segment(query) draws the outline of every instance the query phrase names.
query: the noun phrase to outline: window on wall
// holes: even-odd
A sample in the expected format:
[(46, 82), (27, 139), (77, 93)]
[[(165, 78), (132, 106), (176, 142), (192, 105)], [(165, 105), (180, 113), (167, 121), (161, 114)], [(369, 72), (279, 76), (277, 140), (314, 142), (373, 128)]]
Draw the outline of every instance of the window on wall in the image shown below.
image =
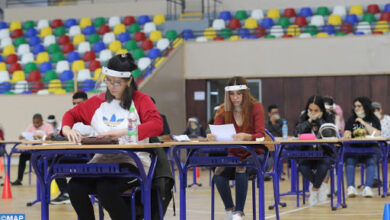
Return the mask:
[[(224, 89), (228, 79), (217, 79), (215, 80), (208, 80), (207, 83), (207, 120), (210, 120), (210, 118), (214, 117), (214, 108), (224, 102)], [(261, 85), (261, 80), (259, 79), (247, 79), (249, 89), (254, 98), (258, 100), (260, 102), (262, 102)]]

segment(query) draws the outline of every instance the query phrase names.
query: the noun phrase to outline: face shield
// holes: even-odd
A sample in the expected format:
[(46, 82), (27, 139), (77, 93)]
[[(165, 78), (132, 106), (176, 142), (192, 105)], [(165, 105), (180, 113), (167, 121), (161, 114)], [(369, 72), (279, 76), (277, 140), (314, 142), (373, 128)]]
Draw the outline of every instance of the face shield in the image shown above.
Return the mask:
[(233, 107), (230, 100), (229, 93), (231, 91), (245, 90), (250, 89), (246, 86), (248, 85), (235, 85), (231, 86), (226, 86), (225, 89), (225, 95), (224, 102), (225, 112), (232, 111), (233, 111)]

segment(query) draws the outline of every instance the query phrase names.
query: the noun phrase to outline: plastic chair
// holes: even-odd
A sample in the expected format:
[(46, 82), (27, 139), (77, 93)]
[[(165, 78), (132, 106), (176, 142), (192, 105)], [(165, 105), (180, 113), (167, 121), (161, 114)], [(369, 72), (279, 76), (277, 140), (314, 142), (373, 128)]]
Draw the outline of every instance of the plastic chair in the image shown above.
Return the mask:
[(300, 27), (306, 26), (307, 24), (306, 17), (302, 16), (299, 16), (295, 18), (294, 24), (298, 25)]
[(70, 52), (74, 51), (74, 47), (72, 43), (69, 42), (63, 45), (63, 47), (62, 52), (66, 54), (70, 53)]
[(14, 38), (12, 39), (24, 36), (23, 30), (21, 29), (17, 29), (13, 31), (12, 30), (11, 37), (12, 38)]
[(138, 23), (139, 25), (143, 25), (146, 24), (146, 23), (151, 21), (149, 17), (150, 16), (144, 15), (142, 15), (138, 17)]
[(17, 49), (17, 53), (18, 55), (22, 55), (28, 53), (30, 53), (30, 46), (27, 44), (23, 44), (19, 45)]
[(161, 51), (163, 51), (168, 48), (170, 44), (168, 39), (164, 38), (160, 39), (157, 43), (156, 47)]
[(319, 38), (328, 38), (329, 36), (330, 35), (326, 32), (321, 32), (316, 35), (318, 39)]
[(138, 61), (138, 68), (142, 71), (146, 69), (151, 63), (152, 62), (150, 58), (146, 57), (142, 57), (144, 58), (140, 58)]
[(118, 40), (122, 43), (124, 43), (130, 40), (131, 38), (129, 33), (128, 32), (124, 32), (120, 34), (119, 33)]
[(40, 68), (40, 72), (43, 73), (44, 73), (50, 70), (53, 70), (52, 65), (52, 63), (50, 62), (43, 62), (42, 64), (41, 62)]
[(134, 16), (125, 16), (123, 20), (123, 25), (124, 23), (127, 27), (128, 26), (136, 22)]
[(25, 38), (23, 37), (19, 37), (18, 39), (17, 37), (14, 41), (14, 46), (17, 47), (22, 44), (26, 44), (27, 42)]
[(11, 45), (13, 46), (13, 43), (11, 38), (3, 38), (1, 41), (0, 47), (2, 48), (6, 48), (4, 47)]
[(225, 21), (222, 19), (215, 19), (212, 24), (212, 28), (216, 30), (220, 30), (224, 28), (225, 28)]
[(126, 28), (124, 24), (119, 24), (115, 26), (113, 31), (115, 35), (118, 35), (124, 32), (126, 32)]
[(131, 51), (137, 48), (138, 48), (137, 42), (134, 40), (130, 40), (124, 43), (126, 44), (124, 46), (126, 50)]
[(85, 64), (83, 60), (77, 60), (72, 63), (72, 68), (71, 68), (73, 72), (78, 72), (83, 69), (85, 69)]
[(309, 17), (313, 15), (312, 10), (312, 9), (308, 7), (304, 7), (300, 9), (299, 16)]
[(85, 53), (91, 50), (91, 47), (89, 42), (81, 42), (78, 46), (78, 52), (81, 54)]
[(31, 71), (28, 76), (27, 81), (30, 82), (37, 82), (41, 81), (41, 73), (37, 70), (33, 70), (35, 71)]
[(70, 40), (69, 36), (65, 35), (63, 35), (59, 37), (58, 40), (58, 44), (60, 45), (64, 45), (70, 42)]
[(165, 23), (165, 18), (164, 14), (156, 14), (153, 19), (153, 22), (157, 25), (159, 25)]
[(241, 23), (239, 19), (234, 18), (234, 19), (229, 20), (228, 27), (234, 30), (239, 28), (241, 27)]
[(63, 24), (63, 23), (61, 19), (54, 19), (53, 21), (52, 19), (51, 26), (53, 29), (57, 28), (64, 25)]
[(31, 20), (29, 20), (22, 23), (24, 24), (22, 26), (23, 30), (27, 30), (35, 27), (35, 22)]
[(3, 82), (1, 83), (0, 84), (0, 94), (8, 93), (12, 88), (12, 84), (9, 82)]
[(60, 46), (56, 43), (52, 43), (54, 44), (50, 44), (48, 48), (49, 55), (50, 53), (51, 55), (57, 52), (61, 51), (61, 50)]
[(389, 25), (387, 21), (378, 21), (375, 26), (374, 32), (375, 31), (385, 33), (389, 31)]
[(57, 79), (52, 79), (54, 80), (50, 80), (48, 84), (48, 91), (51, 93), (56, 93), (57, 90), (62, 89), (62, 86), (61, 81)]
[(61, 37), (59, 36), (65, 35), (67, 30), (66, 29), (64, 26), (60, 26), (62, 27), (59, 27), (54, 30), (54, 35), (57, 37)]
[(30, 53), (25, 53), (24, 55), (23, 53), (21, 60), (20, 58), (20, 62), (21, 64), (25, 64), (30, 62), (34, 62), (34, 54)]
[(149, 22), (145, 24), (143, 29), (143, 33), (144, 31), (147, 35), (148, 34), (152, 32), (157, 30), (156, 25), (156, 24), (152, 22)]
[(352, 24), (350, 23), (343, 23), (340, 27), (340, 32), (347, 33), (345, 34), (353, 33), (354, 30), (352, 29), (354, 28)]
[(251, 15), (250, 17), (257, 20), (260, 20), (264, 18), (264, 15), (263, 10), (259, 9), (255, 9), (251, 11)]
[(17, 71), (14, 71), (12, 75), (12, 80), (11, 78), (10, 82), (15, 83), (19, 81), (25, 81), (25, 75), (24, 71), (20, 70), (15, 70)]
[(390, 12), (383, 12), (381, 15), (379, 20), (381, 21), (385, 21), (390, 22)]
[(81, 88), (84, 92), (88, 92), (94, 89), (95, 89), (95, 81), (91, 79), (87, 79), (83, 81), (81, 85)]
[(331, 35), (335, 34), (336, 30), (335, 32), (335, 27), (333, 25), (327, 24), (329, 25), (324, 25), (322, 28), (322, 32), (325, 32), (329, 34), (330, 35)]
[(44, 74), (44, 76), (43, 81), (46, 82), (51, 82), (49, 81), (53, 80), (57, 79), (57, 74), (54, 70), (50, 70), (48, 71)]
[(208, 40), (208, 38), (204, 36), (200, 36), (196, 38), (195, 41), (198, 42), (207, 42)]
[(134, 59), (136, 60), (140, 60), (138, 59), (145, 57), (145, 55), (144, 50), (143, 50), (139, 48), (137, 49), (135, 49), (132, 54)]
[(109, 45), (109, 50), (112, 50), (110, 51), (115, 52), (121, 49), (121, 45), (120, 41), (114, 40), (116, 41), (112, 41)]
[(68, 58), (67, 59), (69, 63), (73, 63), (73, 62), (81, 59), (80, 56), (81, 55), (77, 52), (73, 51), (68, 54)]
[(8, 29), (1, 29), (0, 32), (0, 39), (9, 38), (10, 37), (10, 33)]
[(64, 53), (63, 53), (59, 51), (59, 52), (54, 53), (52, 56), (52, 62), (56, 63), (60, 61), (65, 60), (65, 56)]
[(229, 28), (225, 28), (221, 30), (220, 33), (221, 37), (223, 37), (225, 39), (229, 39), (232, 35), (232, 30)]
[(182, 33), (184, 39), (187, 40), (193, 39), (195, 38), (193, 33), (192, 29), (184, 29), (183, 31), (183, 35)]
[(82, 42), (85, 42), (85, 36), (82, 34), (78, 34), (74, 36), (73, 39), (73, 43), (74, 45), (78, 45)]
[(49, 47), (49, 45), (56, 43), (56, 39), (55, 36), (51, 35), (49, 35), (45, 37), (43, 41), (43, 45), (46, 47)]
[(259, 26), (259, 27), (255, 29), (253, 34), (258, 37), (263, 37), (267, 35), (265, 27), (261, 26)]
[(320, 27), (324, 25), (325, 25), (324, 17), (320, 15), (315, 15), (311, 17), (310, 25), (317, 26), (315, 27)]
[(357, 24), (359, 21), (359, 20), (356, 14), (348, 14), (345, 18), (345, 22), (347, 23), (351, 23), (353, 25)]
[(272, 18), (264, 18), (262, 21), (262, 26), (266, 28), (267, 29), (271, 28), (274, 24), (274, 22)]
[(38, 21), (37, 24), (36, 28), (39, 30), (44, 29), (42, 28), (50, 27), (49, 22), (49, 21), (45, 19), (42, 19)]
[(177, 34), (176, 30), (168, 30), (165, 35), (165, 36), (169, 41), (173, 41), (177, 38)]
[(71, 26), (69, 29), (68, 33), (70, 37), (73, 37), (79, 34), (81, 34), (81, 30), (80, 26), (74, 25), (75, 26)]
[(4, 71), (0, 71), (0, 83), (7, 82), (10, 80), (8, 71), (2, 70)]
[(96, 55), (94, 51), (89, 51), (85, 53), (83, 59), (85, 62), (88, 62), (96, 59)]
[(270, 34), (276, 37), (277, 38), (279, 38), (283, 36), (284, 35), (284, 31), (282, 27), (278, 25), (273, 26), (270, 30)]
[(95, 71), (97, 69), (102, 67), (100, 62), (96, 60), (91, 60), (89, 63), (88, 68), (91, 72)]
[(22, 70), (21, 65), (18, 63), (14, 63), (9, 65), (9, 70), (8, 68), (9, 73), (13, 73), (12, 74), (16, 71)]
[(356, 32), (360, 32), (364, 34), (370, 34), (372, 33), (371, 26), (368, 22), (359, 22), (356, 27)]
[(105, 62), (109, 60), (112, 56), (112, 52), (110, 50), (106, 49), (105, 49), (101, 51), (100, 51), (99, 55), (99, 59), (97, 59), (101, 62)]
[(7, 29), (8, 27), (7, 23), (3, 21), (0, 21), (0, 30), (3, 29)]
[(296, 16), (296, 13), (294, 8), (286, 8), (283, 13), (283, 17), (291, 18)]
[(103, 25), (99, 27), (98, 32), (99, 35), (103, 35), (107, 33), (111, 32), (111, 30), (109, 26), (107, 25)]
[(284, 28), (287, 28), (290, 24), (290, 19), (287, 17), (281, 17), (278, 21), (278, 25)]
[(119, 24), (121, 24), (121, 20), (119, 16), (113, 16), (108, 19), (108, 23), (109, 27), (113, 28), (114, 27), (118, 25)]
[(70, 66), (68, 61), (64, 60), (60, 61), (59, 61), (56, 66), (56, 71), (57, 73), (61, 73), (67, 70), (70, 70)]
[(83, 34), (86, 35), (90, 35), (96, 33), (95, 26), (91, 25), (86, 27), (83, 29)]
[(250, 31), (246, 28), (240, 28), (238, 31), (238, 35), (242, 38), (248, 38), (246, 37), (250, 36)]
[(91, 79), (91, 74), (89, 69), (80, 69), (82, 70), (78, 71), (77, 77), (77, 81), (81, 82), (86, 80)]
[(65, 23), (65, 27), (68, 28), (73, 27), (71, 26), (77, 25), (77, 23), (76, 19), (72, 18), (70, 18), (66, 20)]
[(40, 38), (36, 36), (34, 36), (30, 38), (29, 42), (29, 46), (32, 47), (33, 47), (40, 44)]
[(88, 26), (92, 25), (92, 22), (90, 18), (88, 17), (84, 17), (80, 19), (80, 23), (79, 24), (81, 28), (84, 28)]
[(14, 20), (16, 21), (13, 21), (10, 23), (9, 30), (12, 31), (19, 29), (22, 29), (22, 26), (20, 21)]
[(45, 27), (41, 29), (40, 32), (39, 36), (42, 38), (42, 37), (46, 37), (47, 36), (52, 35), (52, 29), (49, 27)]
[(236, 10), (235, 17), (235, 18), (240, 20), (244, 20), (248, 18), (248, 15), (246, 10), (238, 10), (237, 12)]
[(28, 91), (28, 82), (24, 80), (20, 81), (18, 81), (15, 83), (15, 87), (13, 88), (16, 88), (12, 91), (16, 94), (21, 94), (27, 91)]
[(45, 52), (45, 49), (43, 45), (42, 44), (38, 44), (34, 46), (33, 49), (33, 54), (36, 55), (42, 52)]
[(25, 73), (28, 73), (29, 75), (30, 72), (38, 70), (37, 66), (35, 62), (32, 62), (25, 64), (24, 69)]
[(7, 56), (6, 61), (5, 59), (6, 64), (12, 64), (17, 62), (18, 60), (18, 56), (15, 54), (11, 54)]
[(362, 20), (363, 22), (367, 22), (371, 24), (377, 21), (376, 20), (376, 19), (374, 14), (370, 13), (366, 13), (365, 15), (364, 13)]
[(37, 55), (36, 60), (36, 62), (39, 64), (46, 62), (48, 62), (50, 60), (49, 55), (47, 52), (41, 52)]
[(316, 13), (316, 15), (327, 16), (331, 15), (330, 14), (328, 7), (322, 6), (320, 7), (318, 7)]
[(110, 32), (103, 35), (103, 40), (104, 44), (108, 45), (112, 42), (115, 41), (115, 34), (112, 32)]
[(311, 38), (312, 35), (309, 33), (301, 33), (299, 36), (299, 38)]
[(352, 5), (349, 10), (349, 14), (354, 14), (358, 15), (358, 16), (363, 14), (363, 7), (360, 5)]
[(65, 70), (61, 73), (60, 80), (60, 81), (65, 82), (63, 81), (73, 80), (74, 76), (73, 72), (70, 70)]
[(156, 42), (162, 38), (162, 35), (160, 31), (156, 30), (157, 31), (152, 31), (150, 34), (149, 39), (154, 42)]
[(380, 12), (380, 9), (378, 4), (371, 4), (367, 6), (366, 13), (369, 13), (376, 14)]
[(221, 11), (219, 15), (219, 18), (225, 20), (223, 21), (227, 21), (231, 19), (232, 19), (232, 15), (230, 11)]
[(106, 47), (105, 44), (101, 41), (99, 42), (98, 42), (93, 45), (93, 49), (95, 53), (98, 53), (103, 50), (107, 48)]
[[(144, 32), (137, 32), (136, 34), (135, 32), (134, 39), (138, 42), (140, 42), (145, 40), (146, 38), (146, 36)], [(157, 37), (159, 36), (155, 36), (153, 37)]]
[(268, 10), (267, 13), (267, 18), (277, 19), (280, 18), (280, 14), (279, 9), (273, 8), (272, 8)]
[(244, 27), (248, 29), (254, 29), (258, 27), (257, 20), (253, 18), (249, 18), (245, 20)]
[(27, 29), (25, 35), (26, 37), (30, 38), (38, 35), (38, 31), (34, 28), (29, 28), (31, 29)]
[(100, 39), (99, 35), (95, 33), (96, 34), (93, 34), (89, 35), (88, 40), (89, 43), (91, 44), (95, 44), (95, 43), (100, 41)]
[(297, 25), (290, 25), (287, 30), (287, 34), (290, 35), (295, 36), (299, 36), (301, 34), (300, 27)]
[(148, 57), (153, 60), (156, 59), (156, 58), (161, 56), (161, 53), (160, 49), (156, 48), (151, 49), (148, 53)]
[(154, 46), (152, 41), (150, 40), (146, 40), (142, 42), (141, 47), (143, 50), (149, 50), (153, 48)]
[(337, 5), (339, 6), (334, 6), (333, 9), (332, 14), (335, 14), (341, 16), (339, 17), (343, 17), (347, 15), (346, 9), (347, 10), (345, 6), (341, 5)]
[(335, 25), (333, 26), (338, 26), (342, 24), (342, 21), (340, 16), (338, 15), (330, 15), (328, 19), (328, 24)]
[(92, 24), (96, 27), (99, 27), (106, 24), (105, 18), (103, 17), (99, 17), (95, 18), (93, 23), (95, 24)]
[(7, 69), (7, 67), (5, 63), (4, 62), (0, 62), (0, 71), (6, 71)]
[(140, 31), (141, 30), (140, 26), (136, 23), (132, 24), (128, 27), (128, 32), (132, 33), (133, 34), (134, 34)]

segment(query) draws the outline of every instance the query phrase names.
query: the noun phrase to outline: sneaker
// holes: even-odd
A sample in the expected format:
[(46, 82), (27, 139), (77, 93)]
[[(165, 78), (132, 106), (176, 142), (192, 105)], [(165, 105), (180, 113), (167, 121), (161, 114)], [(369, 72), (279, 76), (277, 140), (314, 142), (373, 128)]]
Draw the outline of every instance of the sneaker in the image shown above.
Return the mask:
[(239, 214), (234, 214), (232, 218), (234, 220), (243, 220), (243, 216), (242, 216)]
[(309, 201), (309, 205), (311, 206), (315, 206), (318, 202), (318, 197), (319, 191), (312, 191), (310, 194)]
[(380, 182), (380, 183), (382, 187), (382, 182), (383, 181), (378, 181), (378, 179), (374, 179), (373, 183), (372, 188), (377, 188), (378, 187), (378, 183)]
[(363, 191), (362, 194), (363, 197), (369, 198), (373, 197), (373, 193), (371, 189), (371, 187), (366, 186)]
[(11, 182), (11, 185), (15, 186), (19, 186), (23, 184), (22, 183), (21, 180), (16, 180), (13, 182)]
[(326, 201), (329, 189), (328, 188), (328, 184), (324, 183), (322, 183), (320, 188), (319, 189), (318, 194), (318, 198), (319, 202), (322, 202)]
[(56, 198), (52, 200), (51, 199), (51, 204), (57, 205), (60, 204), (69, 204), (70, 202), (69, 196), (68, 193), (60, 193), (60, 195)]
[(351, 186), (349, 186), (347, 190), (347, 196), (350, 198), (356, 197), (358, 194), (357, 189), (356, 191), (355, 187)]
[(233, 219), (233, 215), (232, 211), (226, 211), (224, 220), (232, 220)]

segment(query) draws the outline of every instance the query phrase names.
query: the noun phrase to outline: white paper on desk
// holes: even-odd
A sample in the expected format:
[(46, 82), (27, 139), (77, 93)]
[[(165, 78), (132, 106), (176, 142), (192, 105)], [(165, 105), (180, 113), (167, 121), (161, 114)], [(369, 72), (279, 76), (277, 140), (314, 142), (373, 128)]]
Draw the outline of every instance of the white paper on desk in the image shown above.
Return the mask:
[(174, 140), (178, 141), (179, 142), (189, 142), (190, 140), (188, 136), (186, 135), (175, 135), (177, 136), (173, 136)]
[(24, 140), (31, 141), (35, 140), (34, 139), (34, 133), (30, 132), (22, 132), (21, 136), (22, 135), (24, 139)]
[(212, 134), (216, 136), (216, 141), (234, 141), (233, 136), (236, 132), (233, 124), (226, 124), (222, 125), (209, 125), (210, 129)]

